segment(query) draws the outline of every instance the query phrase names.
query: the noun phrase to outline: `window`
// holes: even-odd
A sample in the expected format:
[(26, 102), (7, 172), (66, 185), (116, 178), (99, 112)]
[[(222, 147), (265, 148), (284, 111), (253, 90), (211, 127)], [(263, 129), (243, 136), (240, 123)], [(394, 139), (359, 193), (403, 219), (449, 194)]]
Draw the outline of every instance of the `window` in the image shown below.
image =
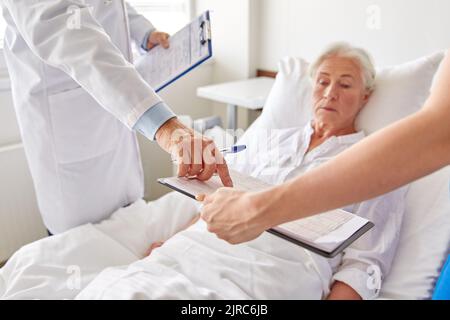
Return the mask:
[(192, 0), (128, 0), (128, 3), (133, 6), (136, 10), (150, 20), (155, 27), (159, 30), (172, 34), (179, 30), (191, 20), (192, 4)]
[[(134, 7), (137, 11), (147, 17), (157, 29), (172, 34), (174, 33), (188, 23), (191, 19), (192, 5), (193, 0), (128, 0), (128, 3)], [(0, 46), (3, 47), (3, 39), (6, 27), (6, 23), (1, 14), (0, 19)], [(0, 7), (0, 15), (2, 9)]]

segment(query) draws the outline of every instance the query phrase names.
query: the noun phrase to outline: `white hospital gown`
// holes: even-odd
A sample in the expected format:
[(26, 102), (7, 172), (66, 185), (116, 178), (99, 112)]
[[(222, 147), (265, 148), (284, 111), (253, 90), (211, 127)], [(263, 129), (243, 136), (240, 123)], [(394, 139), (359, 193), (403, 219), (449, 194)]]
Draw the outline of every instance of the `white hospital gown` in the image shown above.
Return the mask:
[[(376, 276), (380, 274), (381, 278), (388, 272), (395, 253), (403, 214), (403, 189), (381, 197), (345, 208), (376, 223), (375, 227), (334, 259), (328, 260), (272, 235), (267, 233), (248, 243), (237, 245), (231, 245), (209, 233), (202, 221), (177, 234), (146, 258), (124, 267), (106, 269), (78, 295), (79, 299), (261, 299), (320, 299), (326, 296), (333, 281), (337, 280), (347, 283), (365, 299), (376, 298), (380, 282)], [(278, 146), (279, 150), (272, 149), (265, 152), (249, 150), (227, 159), (232, 168), (258, 177), (272, 184), (281, 183), (325, 162), (363, 138), (363, 133), (330, 138), (321, 145), (305, 155), (312, 132), (311, 125), (301, 128), (285, 129), (270, 133), (268, 142)]]

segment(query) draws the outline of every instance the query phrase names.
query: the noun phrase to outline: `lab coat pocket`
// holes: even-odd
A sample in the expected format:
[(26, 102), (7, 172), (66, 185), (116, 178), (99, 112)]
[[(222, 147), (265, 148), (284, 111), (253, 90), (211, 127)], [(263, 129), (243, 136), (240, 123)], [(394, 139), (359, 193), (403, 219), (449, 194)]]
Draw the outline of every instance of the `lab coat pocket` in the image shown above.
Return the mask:
[(119, 138), (119, 132), (123, 129), (123, 125), (108, 112), (104, 109), (82, 88), (78, 88), (49, 95), (49, 112), (52, 125), (56, 157), (59, 164), (85, 161), (100, 156), (114, 149), (117, 145)]

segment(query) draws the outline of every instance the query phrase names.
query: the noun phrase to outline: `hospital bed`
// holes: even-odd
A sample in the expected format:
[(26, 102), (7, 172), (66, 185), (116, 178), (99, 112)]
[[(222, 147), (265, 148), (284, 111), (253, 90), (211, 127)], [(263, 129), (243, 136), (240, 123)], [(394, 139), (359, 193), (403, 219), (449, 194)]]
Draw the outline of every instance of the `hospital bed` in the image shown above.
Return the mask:
[[(198, 209), (190, 200), (178, 194), (173, 193), (148, 204), (142, 200), (123, 210), (129, 212), (145, 212), (152, 209), (152, 215), (146, 222), (124, 219), (120, 229), (108, 224), (85, 225), (53, 238), (48, 238), (31, 244), (18, 251), (19, 256), (13, 257), (14, 267), (0, 270), (0, 298), (6, 289), (5, 272), (17, 272), (16, 287), (30, 287), (30, 293), (46, 284), (45, 298), (64, 298), (73, 296), (73, 291), (88, 284), (104, 268), (129, 264), (142, 256), (148, 245), (153, 242), (168, 238), (191, 218)], [(450, 167), (413, 183), (409, 187), (406, 199), (407, 205), (398, 250), (390, 273), (384, 281), (379, 299), (427, 299), (431, 297), (436, 280), (449, 253), (450, 235), (450, 210), (449, 191)], [(379, 69), (376, 92), (358, 119), (358, 127), (370, 134), (392, 122), (418, 110), (426, 99), (436, 71), (443, 56), (441, 52), (405, 64)], [(307, 64), (302, 58), (288, 57), (280, 62), (276, 80), (261, 115), (239, 139), (239, 143), (251, 144), (255, 130), (284, 128), (303, 125), (310, 117), (309, 111), (310, 85), (306, 77)], [(162, 224), (158, 234), (147, 234), (136, 237), (121, 230), (133, 230), (133, 224), (146, 223), (150, 225), (152, 220), (169, 212), (176, 212), (181, 206), (187, 214), (177, 217), (166, 224)], [(215, 127), (204, 132), (216, 139), (218, 145), (229, 144), (233, 139), (221, 128)], [(40, 273), (42, 262), (52, 265), (45, 274)], [(113, 216), (113, 221), (123, 219), (123, 215)], [(143, 244), (134, 240), (143, 238), (147, 239)], [(22, 289), (20, 298), (27, 296)], [(83, 261), (82, 269), (78, 264)], [(32, 276), (39, 273), (39, 277)]]

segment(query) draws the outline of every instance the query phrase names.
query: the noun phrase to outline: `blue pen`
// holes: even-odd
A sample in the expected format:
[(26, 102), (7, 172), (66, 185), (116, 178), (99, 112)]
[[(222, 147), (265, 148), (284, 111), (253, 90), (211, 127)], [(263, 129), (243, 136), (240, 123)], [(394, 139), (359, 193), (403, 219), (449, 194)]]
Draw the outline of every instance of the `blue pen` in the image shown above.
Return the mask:
[(242, 151), (246, 149), (246, 145), (236, 145), (226, 148), (220, 149), (220, 152), (224, 154), (233, 153), (237, 153)]

